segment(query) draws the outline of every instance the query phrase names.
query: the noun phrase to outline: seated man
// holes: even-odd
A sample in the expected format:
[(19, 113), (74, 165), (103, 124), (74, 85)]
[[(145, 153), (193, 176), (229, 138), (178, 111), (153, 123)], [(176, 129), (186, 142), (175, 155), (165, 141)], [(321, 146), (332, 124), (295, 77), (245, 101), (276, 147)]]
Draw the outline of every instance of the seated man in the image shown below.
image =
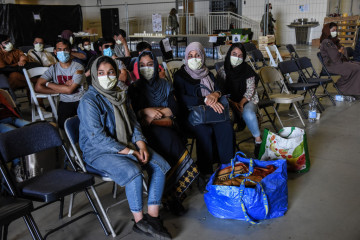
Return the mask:
[(58, 126), (63, 129), (65, 120), (70, 117), (77, 115), (77, 109), (79, 102), (85, 91), (83, 85), (85, 81), (84, 74), (84, 67), (70, 58), (71, 52), (71, 46), (70, 42), (64, 39), (57, 39), (54, 50), (59, 60), (59, 62), (49, 68), (38, 80), (35, 87), (35, 91), (39, 93), (51, 94), (58, 93), (60, 94), (60, 101), (58, 107)]
[(126, 33), (124, 30), (120, 29), (119, 30), (114, 32), (114, 34), (113, 38), (116, 44), (115, 45), (115, 55), (118, 57), (130, 57), (130, 51), (127, 44), (126, 37)]
[(61, 34), (61, 38), (65, 39), (69, 41), (71, 45), (71, 56), (73, 59), (75, 61), (85, 66), (83, 61), (87, 60), (86, 59), (86, 56), (84, 52), (82, 50), (78, 49), (75, 43), (75, 36), (71, 30), (64, 30)]
[(33, 44), (34, 44), (34, 49), (30, 49), (27, 54), (29, 59), (29, 62), (36, 62), (40, 64), (45, 67), (48, 67), (56, 63), (57, 61), (55, 57), (50, 52), (44, 51), (44, 42), (43, 38), (39, 37), (35, 37)]
[(89, 62), (92, 57), (97, 56), (97, 53), (93, 50), (91, 48), (91, 42), (89, 38), (83, 38), (82, 40), (82, 44), (81, 49), (79, 46), (79, 50), (83, 51), (85, 53), (86, 57), (86, 59), (82, 62), (84, 62), (84, 66), (87, 66)]
[[(136, 62), (137, 58), (138, 57), (135, 57), (131, 60), (129, 68), (131, 79), (133, 82), (139, 79), (140, 79), (139, 73), (138, 70), (138, 63)], [(147, 42), (139, 42), (136, 47), (136, 49), (139, 54), (139, 55), (144, 51), (152, 51), (152, 46)], [(159, 77), (165, 79), (166, 77), (164, 68), (159, 64)]]
[[(119, 74), (118, 78), (119, 80), (118, 85), (122, 90), (126, 90), (127, 88), (126, 81), (127, 83), (128, 76), (126, 67), (122, 61), (118, 59), (116, 59), (117, 57), (114, 53), (114, 48), (115, 44), (113, 39), (111, 38), (104, 38), (100, 40), (99, 41), (99, 51), (101, 54), (101, 56), (107, 56), (113, 58), (117, 64), (119, 70)], [(93, 62), (98, 56), (94, 56), (89, 62), (85, 76), (88, 77), (90, 76), (90, 70), (89, 66), (91, 66)]]
[[(27, 121), (21, 118), (19, 114), (17, 112), (12, 106), (3, 94), (4, 93), (0, 92), (0, 133), (4, 133), (12, 130), (18, 128), (22, 127), (30, 123), (30, 122)], [(20, 158), (17, 158), (12, 161), (12, 171), (13, 171), (17, 181), (19, 182), (23, 181), (21, 170)]]
[(14, 49), (13, 45), (10, 40), (9, 36), (0, 34), (0, 40), (1, 44), (0, 47), (0, 68), (6, 76), (11, 89), (15, 90), (19, 88), (23, 88), (27, 86), (26, 80), (24, 76), (19, 68), (13, 68), (19, 66), (23, 66), (27, 63), (28, 59), (22, 51), (18, 49)]

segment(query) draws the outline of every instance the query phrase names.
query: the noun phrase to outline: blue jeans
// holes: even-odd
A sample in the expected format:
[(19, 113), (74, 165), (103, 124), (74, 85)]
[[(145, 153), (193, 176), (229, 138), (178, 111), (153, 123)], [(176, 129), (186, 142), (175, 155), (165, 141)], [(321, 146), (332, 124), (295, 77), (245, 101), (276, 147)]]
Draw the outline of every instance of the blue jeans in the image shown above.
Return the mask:
[(257, 108), (256, 104), (255, 104), (251, 101), (245, 105), (243, 110), (242, 117), (246, 124), (248, 128), (254, 137), (258, 137), (260, 136), (260, 132), (257, 118), (256, 116)]
[[(15, 117), (7, 117), (9, 118), (1, 119), (0, 122), (0, 133), (4, 133), (15, 129), (20, 128), (30, 123), (29, 121)], [(20, 163), (20, 159), (17, 158), (12, 161), (13, 162), (13, 166), (15, 166)]]
[[(121, 186), (125, 186), (125, 190), (131, 212), (138, 212), (142, 211), (143, 205), (143, 179), (142, 170), (135, 156), (131, 155), (123, 155), (115, 153), (117, 154), (107, 154), (100, 158), (96, 159), (90, 163), (91, 166), (101, 171), (108, 173), (111, 179)], [(166, 173), (163, 172), (156, 162), (166, 161), (162, 157), (150, 148), (147, 146), (150, 156), (150, 161), (143, 168), (148, 172), (149, 178), (148, 201), (148, 205), (160, 205), (164, 188)]]

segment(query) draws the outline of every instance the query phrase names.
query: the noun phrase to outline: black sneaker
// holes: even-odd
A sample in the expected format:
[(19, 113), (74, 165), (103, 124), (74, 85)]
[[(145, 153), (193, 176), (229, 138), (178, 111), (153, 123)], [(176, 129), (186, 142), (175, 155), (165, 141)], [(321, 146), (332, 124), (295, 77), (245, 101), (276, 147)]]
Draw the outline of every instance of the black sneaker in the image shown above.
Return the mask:
[(260, 147), (261, 147), (261, 143), (255, 143), (255, 147), (254, 151), (255, 159), (258, 159), (259, 155)]
[(151, 236), (157, 239), (161, 240), (165, 240), (172, 239), (171, 235), (170, 234), (166, 228), (164, 227), (162, 222), (159, 217), (153, 217), (148, 214), (147, 213), (144, 217), (149, 225), (148, 232)]
[(153, 236), (149, 233), (149, 225), (145, 219), (144, 218), (142, 219), (136, 223), (134, 223), (133, 230), (133, 231), (138, 233), (144, 235), (151, 237)]

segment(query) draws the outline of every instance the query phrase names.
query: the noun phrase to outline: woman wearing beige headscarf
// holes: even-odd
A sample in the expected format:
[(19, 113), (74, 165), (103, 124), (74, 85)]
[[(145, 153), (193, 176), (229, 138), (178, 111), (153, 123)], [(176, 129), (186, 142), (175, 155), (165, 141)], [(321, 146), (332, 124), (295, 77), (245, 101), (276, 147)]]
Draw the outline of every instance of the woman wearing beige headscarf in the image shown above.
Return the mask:
[[(78, 115), (80, 120), (79, 137), (80, 147), (83, 153), (84, 160), (89, 166), (107, 174), (114, 181), (121, 186), (125, 186), (126, 193), (129, 205), (134, 217), (135, 223), (132, 229), (139, 233), (163, 239), (171, 239), (170, 235), (159, 219), (159, 208), (161, 201), (165, 180), (165, 176), (170, 167), (168, 163), (159, 155), (151, 149), (146, 146), (146, 141), (143, 135), (139, 124), (133, 111), (129, 105), (126, 98), (126, 93), (120, 89), (117, 85), (118, 68), (115, 61), (109, 57), (103, 56), (96, 59), (92, 65), (91, 70), (91, 75), (92, 85), (81, 100), (78, 109)], [(149, 179), (148, 204), (148, 213), (143, 215), (143, 206), (142, 185), (143, 179), (142, 168), (148, 171)]]

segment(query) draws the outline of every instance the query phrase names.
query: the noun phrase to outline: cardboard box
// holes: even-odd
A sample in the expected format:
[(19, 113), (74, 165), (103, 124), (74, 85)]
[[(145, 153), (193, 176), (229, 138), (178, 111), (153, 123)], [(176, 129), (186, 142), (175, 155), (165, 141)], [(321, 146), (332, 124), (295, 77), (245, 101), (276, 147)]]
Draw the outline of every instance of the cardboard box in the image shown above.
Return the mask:
[(273, 35), (269, 35), (265, 36), (259, 36), (259, 44), (265, 44), (274, 43), (275, 41), (275, 36)]
[(312, 39), (312, 46), (319, 47), (320, 45), (320, 39), (319, 38), (317, 39)]

